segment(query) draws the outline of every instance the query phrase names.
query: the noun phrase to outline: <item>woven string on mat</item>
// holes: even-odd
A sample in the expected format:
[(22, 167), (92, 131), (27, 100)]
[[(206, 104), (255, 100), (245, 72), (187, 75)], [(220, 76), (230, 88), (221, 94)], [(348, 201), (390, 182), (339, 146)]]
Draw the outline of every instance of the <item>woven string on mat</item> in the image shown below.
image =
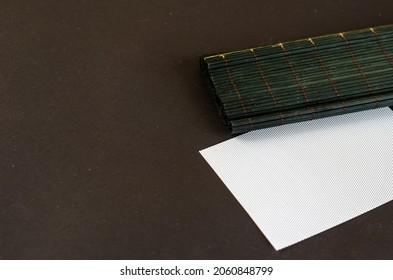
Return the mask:
[(240, 134), (251, 130), (302, 121), (393, 105), (393, 24), (378, 27), (288, 42), (213, 55), (204, 56), (200, 58), (201, 69), (223, 119), (232, 134)]

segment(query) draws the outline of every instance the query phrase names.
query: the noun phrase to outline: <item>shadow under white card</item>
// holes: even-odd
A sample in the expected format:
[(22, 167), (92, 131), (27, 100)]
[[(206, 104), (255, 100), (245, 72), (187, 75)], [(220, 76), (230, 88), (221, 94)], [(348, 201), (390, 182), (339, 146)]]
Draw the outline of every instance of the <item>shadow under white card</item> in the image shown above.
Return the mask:
[(393, 199), (393, 111), (388, 108), (372, 110), (253, 131), (200, 151), (203, 156), (255, 222), (276, 250), (280, 250), (344, 222), (381, 205)]

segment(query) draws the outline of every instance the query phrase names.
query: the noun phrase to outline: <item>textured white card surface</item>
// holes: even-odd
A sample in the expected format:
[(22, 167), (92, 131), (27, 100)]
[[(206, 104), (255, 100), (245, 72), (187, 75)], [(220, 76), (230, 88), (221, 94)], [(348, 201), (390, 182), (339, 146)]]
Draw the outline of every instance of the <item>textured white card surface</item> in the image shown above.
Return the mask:
[(200, 151), (202, 155), (245, 209), (277, 251), (335, 226), (383, 204), (393, 199), (393, 111), (388, 108), (383, 108), (288, 125), (253, 131)]

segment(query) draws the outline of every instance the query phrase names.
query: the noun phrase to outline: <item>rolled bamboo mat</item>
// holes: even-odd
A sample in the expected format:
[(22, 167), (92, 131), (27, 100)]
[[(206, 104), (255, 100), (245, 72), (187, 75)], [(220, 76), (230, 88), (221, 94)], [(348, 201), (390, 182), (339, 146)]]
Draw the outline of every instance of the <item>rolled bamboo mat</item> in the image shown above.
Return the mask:
[(240, 134), (251, 130), (342, 114), (393, 105), (393, 25), (377, 27), (265, 46), (219, 54), (203, 56), (200, 59), (201, 70), (208, 84), (223, 120), (232, 134)]

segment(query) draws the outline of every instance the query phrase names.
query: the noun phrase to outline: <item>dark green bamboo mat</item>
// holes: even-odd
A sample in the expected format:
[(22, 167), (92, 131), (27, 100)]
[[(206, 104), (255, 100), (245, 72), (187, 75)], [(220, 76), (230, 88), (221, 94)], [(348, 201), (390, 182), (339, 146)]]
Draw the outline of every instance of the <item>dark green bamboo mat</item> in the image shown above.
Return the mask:
[(228, 128), (232, 134), (240, 134), (251, 130), (342, 114), (363, 110), (393, 105), (393, 25), (371, 28), (347, 32), (237, 51), (200, 57), (201, 70), (208, 83), (221, 115)]

